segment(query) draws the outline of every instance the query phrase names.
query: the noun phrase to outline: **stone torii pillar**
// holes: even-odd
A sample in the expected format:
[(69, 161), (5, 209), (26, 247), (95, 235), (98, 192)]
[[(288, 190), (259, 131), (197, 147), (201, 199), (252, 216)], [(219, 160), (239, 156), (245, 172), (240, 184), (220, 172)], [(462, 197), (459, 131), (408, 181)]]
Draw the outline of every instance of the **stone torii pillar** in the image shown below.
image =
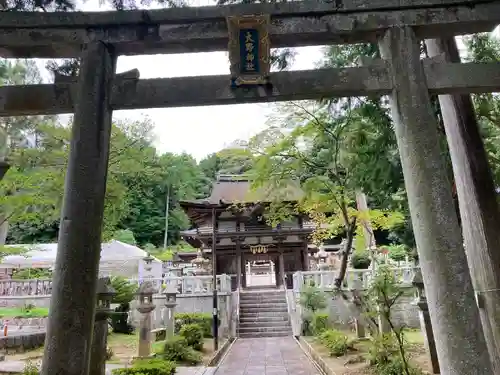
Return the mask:
[(412, 221), (428, 302), (430, 315), (434, 332), (437, 352), (443, 375), (493, 375), (485, 342), (468, 267), (457, 217), (451, 192), (451, 185), (448, 179), (438, 142), (439, 136), (426, 85), (426, 78), (420, 56), (420, 45), (412, 29), (407, 27), (389, 29), (380, 44), (381, 56), (387, 60), (394, 87), (391, 96), (391, 109), (403, 170)]
[(99, 41), (88, 44), (83, 52), (81, 69), (77, 87), (77, 95), (68, 167), (60, 226), (57, 257), (54, 272), (50, 309), (41, 374), (46, 375), (87, 375), (89, 371), (89, 362), (96, 303), (96, 294), (98, 270), (101, 248), (101, 231), (104, 208), (112, 114), (110, 98), (116, 63), (116, 57), (110, 47)]
[[(438, 95), (456, 183), (465, 248), (472, 280), (476, 292), (482, 324), (494, 372), (500, 375), (500, 269), (500, 253), (498, 249), (500, 242), (500, 233), (498, 226), (500, 214), (495, 187), (475, 114), (473, 103), (470, 95)], [(426, 40), (428, 55), (442, 61), (457, 63), (461, 62), (455, 38)]]

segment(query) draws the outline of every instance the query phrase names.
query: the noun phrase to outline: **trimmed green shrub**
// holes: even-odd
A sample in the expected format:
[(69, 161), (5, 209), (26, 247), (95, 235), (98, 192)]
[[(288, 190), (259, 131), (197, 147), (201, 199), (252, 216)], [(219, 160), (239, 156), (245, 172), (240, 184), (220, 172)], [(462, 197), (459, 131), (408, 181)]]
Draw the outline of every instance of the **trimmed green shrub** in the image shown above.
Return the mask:
[(333, 329), (327, 329), (319, 335), (320, 342), (327, 348), (330, 355), (337, 357), (345, 355), (348, 351), (351, 346), (347, 336), (341, 332)]
[(174, 375), (176, 371), (176, 363), (159, 358), (154, 358), (152, 359), (144, 359), (138, 360), (134, 362), (132, 368), (114, 369), (112, 372), (113, 375)]
[(352, 268), (357, 269), (368, 269), (371, 263), (371, 260), (367, 252), (357, 252), (352, 254), (351, 261)]
[(196, 350), (201, 351), (203, 348), (203, 339), (204, 333), (202, 328), (199, 324), (194, 323), (188, 324), (182, 326), (179, 332), (179, 335), (185, 338), (189, 346)]
[[(209, 338), (213, 337), (212, 328), (212, 321), (213, 319), (211, 314), (203, 313), (179, 313), (175, 315), (175, 332), (179, 333), (182, 326), (189, 324), (196, 324), (200, 325), (203, 331), (203, 335), (205, 338)], [(219, 324), (220, 326), (220, 319)]]
[(311, 330), (314, 335), (318, 335), (329, 328), (330, 328), (329, 319), (329, 315), (326, 313), (315, 313), (312, 318), (312, 320), (310, 324), (311, 326)]
[(299, 302), (301, 306), (305, 309), (310, 311), (314, 313), (319, 310), (323, 309), (327, 307), (327, 297), (325, 293), (318, 288), (313, 285), (306, 285), (301, 289), (300, 294), (300, 298)]
[(175, 362), (188, 364), (192, 365), (196, 365), (202, 361), (202, 355), (198, 352), (188, 345), (186, 338), (179, 336), (174, 336), (174, 337), (166, 341), (164, 347), (163, 356), (166, 360)]

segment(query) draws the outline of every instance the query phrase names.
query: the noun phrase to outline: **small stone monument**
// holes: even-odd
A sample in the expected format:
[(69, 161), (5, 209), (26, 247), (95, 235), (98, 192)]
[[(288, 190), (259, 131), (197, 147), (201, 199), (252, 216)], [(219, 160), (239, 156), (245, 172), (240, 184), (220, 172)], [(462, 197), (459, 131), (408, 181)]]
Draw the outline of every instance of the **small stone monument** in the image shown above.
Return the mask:
[(97, 304), (95, 318), (93, 338), (92, 342), (90, 366), (89, 375), (105, 375), (105, 366), (107, 354), (108, 319), (112, 310), (110, 307), (112, 299), (116, 293), (115, 292), (111, 285), (109, 277), (108, 277), (98, 279), (97, 296)]
[(166, 330), (166, 339), (168, 340), (174, 336), (175, 324), (175, 316), (174, 318), (175, 310), (175, 306), (177, 305), (176, 298), (177, 293), (177, 289), (174, 284), (170, 283), (171, 284), (167, 284), (164, 292), (165, 296), (165, 306), (166, 308), (164, 316), (164, 326)]
[(417, 289), (417, 305), (420, 309), (419, 314), (421, 329), (424, 335), (426, 347), (427, 347), (430, 356), (433, 374), (440, 374), (440, 369), (434, 337), (429, 312), (428, 305), (425, 294), (425, 291), (422, 274), (420, 268), (417, 267), (412, 283)]
[[(138, 312), (141, 314), (139, 338), (138, 357), (141, 358), (148, 358), (151, 354), (151, 333), (152, 325), (151, 320), (152, 318), (151, 313), (156, 307), (153, 302), (153, 296), (156, 292), (156, 291), (151, 280), (146, 279), (141, 284), (137, 293), (139, 299), (137, 307)], [(154, 259), (149, 254), (144, 259), (145, 264), (144, 269), (149, 274), (145, 277), (149, 277), (152, 269), (152, 262)]]

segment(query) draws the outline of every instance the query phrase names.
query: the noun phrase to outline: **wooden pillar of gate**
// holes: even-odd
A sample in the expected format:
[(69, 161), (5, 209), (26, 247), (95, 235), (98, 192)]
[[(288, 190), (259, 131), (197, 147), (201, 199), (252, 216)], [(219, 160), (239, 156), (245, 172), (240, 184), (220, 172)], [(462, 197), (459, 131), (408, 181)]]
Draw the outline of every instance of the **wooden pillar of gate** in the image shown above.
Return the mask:
[(477, 308), (462, 241), (461, 233), (451, 193), (451, 184), (447, 177), (444, 163), (439, 145), (439, 136), (426, 85), (426, 78), (420, 58), (420, 47), (412, 29), (407, 27), (389, 29), (380, 43), (381, 55), (387, 60), (394, 85), (391, 96), (391, 108), (402, 165), (412, 221), (425, 287), (428, 292), (429, 310), (434, 331), (438, 356), (443, 374), (493, 374), (482, 330), (479, 321), (479, 313)]
[[(500, 242), (500, 233), (498, 226), (500, 215), (496, 192), (486, 153), (479, 129), (472, 101), (470, 95), (438, 95), (456, 183), (464, 240), (465, 250), (469, 260), (469, 268), (477, 297), (482, 324), (494, 372), (500, 375), (500, 306), (500, 253), (498, 249)], [(439, 61), (460, 63), (460, 57), (455, 38), (451, 38), (426, 40), (427, 51), (430, 57), (437, 57)]]
[(96, 293), (101, 244), (101, 234), (104, 206), (111, 126), (112, 111), (110, 105), (111, 88), (116, 64), (116, 59), (110, 47), (101, 42), (88, 44), (83, 52), (81, 68), (76, 93), (75, 112), (60, 226), (57, 255), (54, 272), (50, 309), (41, 374), (46, 375), (62, 374), (67, 375), (83, 375), (88, 374), (93, 325), (96, 306)]

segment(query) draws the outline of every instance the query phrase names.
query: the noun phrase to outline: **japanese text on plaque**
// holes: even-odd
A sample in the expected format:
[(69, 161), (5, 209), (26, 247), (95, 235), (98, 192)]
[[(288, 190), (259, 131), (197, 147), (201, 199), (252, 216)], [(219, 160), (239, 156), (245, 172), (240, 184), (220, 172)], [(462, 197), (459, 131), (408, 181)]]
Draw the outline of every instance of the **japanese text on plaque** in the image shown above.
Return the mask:
[(240, 29), (240, 59), (241, 73), (260, 73), (259, 64), (259, 45), (258, 30), (254, 29)]

